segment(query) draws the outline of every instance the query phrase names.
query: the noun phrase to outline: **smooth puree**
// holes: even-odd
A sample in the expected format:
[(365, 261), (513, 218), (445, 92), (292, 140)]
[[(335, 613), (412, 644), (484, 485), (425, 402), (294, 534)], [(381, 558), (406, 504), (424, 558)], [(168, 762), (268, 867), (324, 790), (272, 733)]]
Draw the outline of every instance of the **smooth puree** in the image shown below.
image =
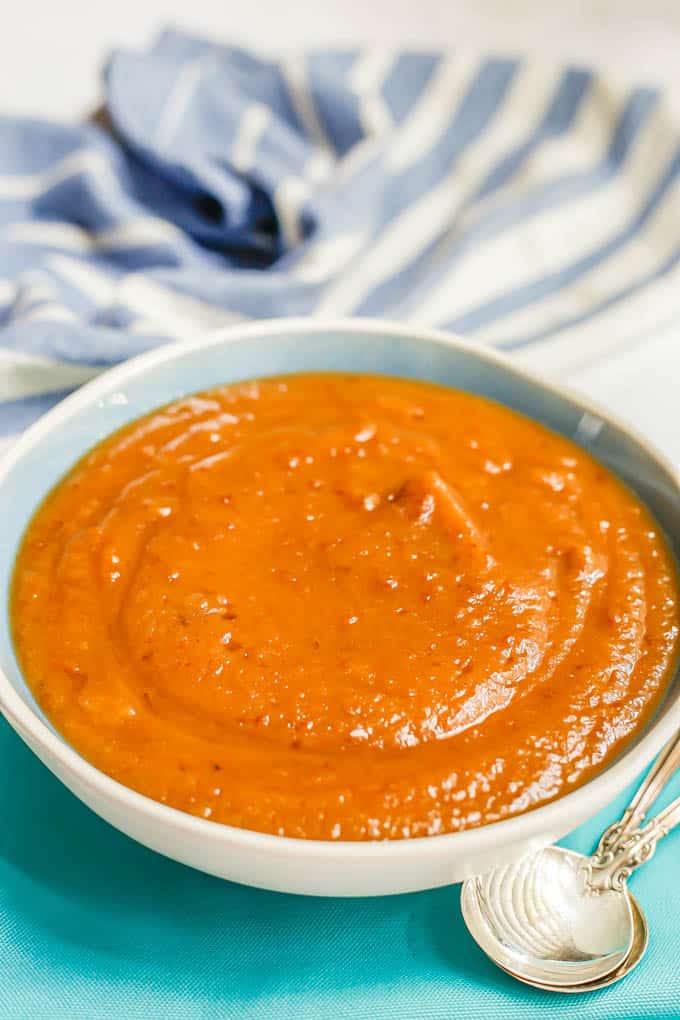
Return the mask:
[(243, 827), (297, 837), (356, 840), (413, 837), (460, 830), (510, 816), (564, 793), (599, 770), (644, 723), (660, 697), (674, 663), (678, 631), (677, 585), (673, 563), (655, 522), (627, 489), (579, 447), (487, 399), (432, 385), (383, 377), (314, 374), (235, 384), (181, 400), (133, 423), (98, 446), (56, 487), (31, 522), (16, 565), (12, 611), (16, 647), (26, 679), (52, 722), (87, 759), (122, 783), (186, 812)]

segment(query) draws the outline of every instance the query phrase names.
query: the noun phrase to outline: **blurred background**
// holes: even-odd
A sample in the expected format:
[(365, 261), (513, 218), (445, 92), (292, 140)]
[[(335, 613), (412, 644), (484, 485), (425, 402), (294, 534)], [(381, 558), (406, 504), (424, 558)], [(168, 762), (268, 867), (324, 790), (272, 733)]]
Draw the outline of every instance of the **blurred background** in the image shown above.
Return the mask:
[(545, 53), (546, 57), (591, 64), (638, 78), (680, 85), (680, 2), (673, 0), (507, 0), (345, 0), (253, 0), (245, 3), (228, 0), (120, 0), (108, 3), (67, 0), (49, 4), (42, 0), (23, 0), (12, 8), (11, 28), (0, 33), (0, 90), (4, 111), (57, 117), (78, 116), (97, 100), (96, 85), (104, 59), (113, 46), (144, 47), (161, 28), (172, 22), (185, 30), (263, 49), (369, 42), (418, 47), (467, 47), (485, 51)]
[[(327, 46), (337, 48), (366, 44), (407, 49), (451, 49), (470, 54), (538, 56), (551, 66), (566, 63), (592, 67), (614, 80), (662, 86), (666, 105), (680, 117), (680, 0), (474, 0), (305, 0), (253, 0), (245, 3), (228, 0), (117, 0), (111, 3), (64, 0), (50, 5), (41, 0), (23, 0), (12, 8), (10, 23), (0, 35), (0, 91), (3, 113), (76, 121), (94, 110), (101, 99), (101, 71), (113, 48), (144, 51), (163, 28), (169, 26), (229, 44), (240, 44), (265, 54)], [(673, 321), (630, 348), (623, 344), (609, 362), (583, 366), (568, 375), (570, 381), (634, 422), (674, 458), (680, 460), (680, 433), (675, 424), (680, 361), (679, 327)], [(675, 231), (675, 223), (666, 221), (666, 229)]]

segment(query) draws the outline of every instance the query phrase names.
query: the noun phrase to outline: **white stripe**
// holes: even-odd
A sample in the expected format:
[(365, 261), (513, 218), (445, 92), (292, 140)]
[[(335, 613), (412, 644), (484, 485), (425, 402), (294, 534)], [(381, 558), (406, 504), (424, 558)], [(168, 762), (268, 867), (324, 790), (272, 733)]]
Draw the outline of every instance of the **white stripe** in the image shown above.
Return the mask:
[(59, 362), (52, 359), (28, 355), (0, 348), (0, 401), (8, 401), (63, 390), (78, 386), (100, 373), (101, 369), (74, 363)]
[(157, 323), (153, 332), (178, 338), (193, 335), (197, 330), (239, 321), (242, 317), (235, 313), (223, 310), (199, 299), (183, 295), (139, 273), (129, 274), (121, 279), (109, 277), (90, 265), (61, 255), (50, 258), (49, 264), (56, 274), (67, 280), (89, 297), (102, 310), (115, 306), (124, 307), (132, 313)]
[(271, 111), (261, 103), (257, 102), (250, 105), (241, 118), (231, 152), (231, 162), (235, 169), (244, 174), (252, 169), (255, 159), (257, 146), (271, 118)]
[(328, 180), (334, 167), (335, 163), (329, 151), (324, 149), (316, 148), (307, 162), (304, 169), (304, 176), (311, 184), (317, 184)]
[(38, 302), (52, 301), (56, 296), (54, 281), (43, 271), (37, 269), (25, 271), (19, 275), (14, 301), (10, 311), (12, 316), (18, 315), (25, 309)]
[(158, 217), (142, 217), (100, 231), (93, 235), (94, 247), (99, 250), (141, 248), (165, 243), (172, 244), (185, 243), (186, 235), (171, 223)]
[(375, 137), (368, 137), (355, 145), (337, 162), (336, 167), (330, 186), (336, 192), (342, 188), (346, 188), (348, 183), (360, 170), (383, 150), (383, 141)]
[(10, 243), (26, 243), (36, 245), (81, 251), (91, 244), (89, 236), (82, 228), (66, 222), (46, 221), (30, 221), (14, 223), (0, 229), (0, 235), (2, 239)]
[(194, 335), (200, 330), (216, 327), (241, 320), (242, 316), (194, 298), (179, 293), (154, 281), (140, 273), (128, 275), (120, 282), (116, 296), (116, 303), (141, 316), (148, 321), (156, 323), (155, 332), (177, 338), (190, 337)]
[(407, 119), (395, 134), (394, 141), (387, 155), (387, 169), (394, 174), (401, 171), (433, 146), (451, 124), (451, 119), (464, 95), (479, 70), (479, 62), (476, 56), (449, 55), (441, 61)]
[[(533, 216), (480, 247), (469, 252), (464, 259), (456, 262), (423, 302), (417, 313), (420, 322), (450, 322), (470, 308), (555, 272), (605, 243), (626, 226), (651, 181), (655, 181), (677, 148), (677, 136), (664, 113), (657, 109), (647, 120), (626, 162), (615, 176), (586, 195)], [(561, 173), (559, 166), (550, 174), (544, 166), (536, 183)], [(498, 325), (507, 336), (508, 318)], [(597, 152), (593, 158), (593, 164), (599, 159)]]
[(395, 62), (395, 52), (385, 49), (371, 49), (363, 52), (355, 62), (350, 71), (348, 78), (349, 85), (359, 98), (359, 115), (365, 134), (369, 136), (383, 134), (394, 125), (388, 107), (381, 94), (382, 85)]
[(359, 95), (363, 95), (372, 92), (381, 87), (387, 74), (394, 64), (395, 60), (395, 53), (392, 49), (375, 47), (363, 50), (354, 62), (348, 73), (348, 83), (351, 89)]
[[(555, 137), (542, 140), (529, 154), (520, 168), (507, 183), (475, 203), (473, 207), (462, 215), (456, 227), (462, 231), (497, 209), (506, 206), (510, 196), (559, 177), (586, 173), (605, 157), (610, 144), (612, 125), (619, 120), (628, 94), (626, 90), (613, 91), (609, 83), (598, 78), (589, 87), (568, 130)], [(544, 90), (547, 97), (548, 93), (546, 85)]]
[(70, 154), (50, 168), (36, 174), (0, 176), (0, 198), (19, 199), (28, 199), (36, 197), (73, 176), (86, 173), (114, 178), (108, 158), (103, 152), (93, 149), (80, 149)]
[(14, 300), (17, 290), (17, 286), (14, 281), (6, 279), (0, 279), (0, 306), (9, 304)]
[[(317, 313), (336, 314), (354, 311), (366, 295), (382, 281), (403, 269), (418, 253), (441, 234), (445, 225), (453, 220), (468, 191), (478, 186), (480, 173), (526, 131), (527, 123), (542, 115), (545, 105), (545, 74), (529, 66), (517, 73), (497, 111), (492, 125), (465, 150), (442, 181), (422, 198), (412, 204), (395, 220), (387, 226), (376, 241), (334, 287), (330, 288), (319, 303)], [(440, 91), (439, 102), (444, 98)]]
[(318, 284), (338, 274), (357, 254), (364, 242), (365, 236), (363, 231), (326, 238), (310, 246), (303, 256), (295, 265), (292, 270), (296, 279), (311, 284)]
[[(139, 318), (132, 321), (126, 328), (127, 331), (136, 335), (147, 335), (156, 336), (162, 332), (157, 321), (144, 318)], [(179, 339), (181, 334), (166, 330), (164, 335), (170, 336), (174, 339)]]
[[(319, 282), (330, 277), (343, 268), (348, 260), (343, 256), (351, 251), (351, 257), (356, 257), (372, 235), (368, 223), (365, 231), (340, 236), (337, 246), (333, 242), (337, 239), (325, 237), (317, 241), (308, 241), (302, 259), (290, 267), (289, 273), (305, 282)], [(343, 158), (337, 162), (335, 171), (328, 183), (328, 190), (336, 193), (348, 188), (348, 183), (382, 148), (376, 138), (372, 137), (364, 140), (351, 148)], [(321, 268), (317, 269), (317, 260)]]
[(304, 184), (299, 178), (290, 177), (285, 179), (278, 185), (273, 194), (273, 202), (283, 235), (286, 246), (291, 248), (301, 240), (301, 227), (300, 218), (303, 205), (307, 195), (307, 190)]
[(162, 149), (168, 147), (187, 109), (193, 94), (201, 79), (210, 68), (216, 64), (214, 55), (201, 55), (201, 57), (185, 65), (176, 79), (160, 113), (154, 136), (155, 144)]
[(47, 264), (57, 275), (70, 283), (84, 294), (95, 304), (100, 307), (105, 308), (113, 304), (118, 281), (115, 277), (110, 276), (88, 264), (76, 260), (64, 255), (53, 255), (48, 260)]
[(305, 56), (301, 54), (292, 54), (280, 62), (280, 68), (287, 85), (291, 101), (309, 138), (317, 145), (325, 149), (333, 149), (319, 117), (308, 87)]
[(382, 97), (378, 95), (364, 97), (360, 109), (360, 114), (363, 128), (367, 136), (382, 136), (388, 133), (393, 127), (393, 121), (388, 107)]
[(677, 335), (677, 323), (680, 316), (680, 269), (676, 266), (673, 270), (641, 291), (614, 305), (590, 321), (565, 330), (552, 339), (513, 352), (513, 359), (538, 371), (552, 374), (570, 372), (604, 360), (615, 351), (648, 342), (664, 328), (672, 328)]
[[(677, 223), (680, 219), (680, 179), (677, 179), (663, 201), (659, 203), (644, 229), (608, 259), (593, 268), (564, 290), (512, 315), (507, 316), (487, 329), (479, 332), (478, 337), (487, 342), (511, 341), (513, 336), (518, 337), (556, 327), (561, 323), (614, 296), (657, 268), (673, 254), (678, 247)], [(680, 308), (680, 293), (677, 303)], [(629, 298), (622, 302), (627, 305)]]
[(172, 224), (157, 217), (149, 217), (130, 221), (95, 233), (91, 233), (71, 223), (59, 221), (31, 221), (14, 223), (0, 230), (0, 236), (8, 242), (29, 244), (62, 249), (82, 253), (103, 250), (142, 248), (165, 243), (176, 243), (185, 241), (185, 235)]
[(9, 320), (13, 323), (17, 323), (24, 324), (35, 321), (60, 322), (72, 322), (76, 321), (76, 317), (73, 312), (64, 306), (55, 302), (49, 302), (30, 309), (26, 312), (17, 314), (14, 311)]

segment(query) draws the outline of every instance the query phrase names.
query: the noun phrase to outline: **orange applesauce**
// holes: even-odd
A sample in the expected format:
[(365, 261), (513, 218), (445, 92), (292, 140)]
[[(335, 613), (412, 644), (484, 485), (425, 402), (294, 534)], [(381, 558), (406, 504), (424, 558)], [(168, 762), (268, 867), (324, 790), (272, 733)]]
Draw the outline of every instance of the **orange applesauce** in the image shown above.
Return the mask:
[(657, 525), (636, 498), (612, 474), (570, 441), (488, 399), (416, 381), (345, 374), (304, 374), (229, 385), (180, 400), (134, 422), (95, 447), (48, 496), (29, 526), (16, 562), (12, 606), (14, 641), (23, 672), (41, 707), (74, 748), (105, 773), (158, 801), (204, 818), (291, 837), (354, 840), (414, 837), (457, 831), (514, 815), (567, 792), (599, 771), (647, 721), (671, 676), (678, 640), (678, 597), (674, 563)]

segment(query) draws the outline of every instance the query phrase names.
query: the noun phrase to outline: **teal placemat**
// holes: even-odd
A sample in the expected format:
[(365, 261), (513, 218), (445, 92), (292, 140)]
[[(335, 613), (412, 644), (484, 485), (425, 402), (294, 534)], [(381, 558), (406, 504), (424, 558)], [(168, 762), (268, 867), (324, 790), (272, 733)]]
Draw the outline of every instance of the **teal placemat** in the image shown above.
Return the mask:
[[(459, 887), (394, 897), (338, 900), (297, 897), (250, 889), (203, 875), (146, 850), (98, 819), (53, 778), (4, 722), (0, 721), (0, 1020), (208, 1020), (234, 1017), (261, 1020), (337, 1020), (348, 1016), (357, 1020), (470, 1020), (560, 1017), (607, 1020), (680, 1017), (680, 831), (661, 844), (654, 860), (634, 878), (634, 890), (647, 912), (652, 934), (649, 953), (636, 972), (619, 985), (590, 996), (563, 997), (536, 992), (513, 981), (490, 964), (466, 934), (459, 908)], [(587, 850), (625, 798), (572, 837), (568, 844)], [(671, 793), (680, 794), (679, 776)]]

